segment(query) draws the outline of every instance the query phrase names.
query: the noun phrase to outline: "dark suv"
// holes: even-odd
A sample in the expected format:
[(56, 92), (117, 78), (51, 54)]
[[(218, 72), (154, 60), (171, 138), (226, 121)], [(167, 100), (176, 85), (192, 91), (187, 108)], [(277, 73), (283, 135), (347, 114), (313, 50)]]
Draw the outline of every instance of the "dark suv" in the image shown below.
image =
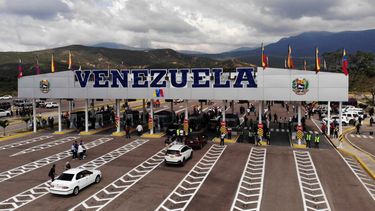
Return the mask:
[(207, 135), (200, 133), (190, 133), (185, 139), (185, 145), (186, 145), (192, 148), (197, 148), (202, 149), (207, 143), (208, 139)]

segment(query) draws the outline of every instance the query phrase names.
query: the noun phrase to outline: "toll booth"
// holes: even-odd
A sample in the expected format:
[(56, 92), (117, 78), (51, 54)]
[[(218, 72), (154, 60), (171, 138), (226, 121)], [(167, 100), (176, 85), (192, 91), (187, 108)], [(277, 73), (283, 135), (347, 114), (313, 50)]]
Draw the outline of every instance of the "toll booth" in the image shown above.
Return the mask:
[(140, 116), (140, 112), (136, 110), (132, 110), (128, 109), (123, 114), (123, 120), (122, 124), (124, 125), (127, 124), (131, 127), (135, 127), (139, 124), (141, 119)]
[(165, 131), (168, 127), (169, 125), (173, 123), (173, 121), (175, 118), (175, 113), (173, 112), (164, 110), (154, 114), (154, 121), (156, 129), (157, 129), (160, 131)]
[(95, 113), (95, 128), (101, 127), (105, 127), (110, 125), (113, 124), (112, 114), (111, 111), (100, 111)]
[[(229, 114), (225, 114), (225, 118), (226, 126), (227, 128), (231, 128), (231, 130), (235, 133), (237, 133), (241, 128), (239, 116), (237, 114), (227, 113)], [(221, 116), (219, 121), (221, 122), (222, 117)]]
[(75, 112), (72, 112), (70, 117), (71, 125), (70, 123), (70, 128), (74, 128), (80, 130), (84, 128), (85, 122), (85, 112), (83, 111), (79, 111)]
[(205, 124), (204, 117), (204, 115), (202, 114), (198, 114), (194, 115), (190, 115), (189, 118), (189, 127), (194, 131), (201, 131), (201, 130), (206, 128), (207, 126), (207, 124)]

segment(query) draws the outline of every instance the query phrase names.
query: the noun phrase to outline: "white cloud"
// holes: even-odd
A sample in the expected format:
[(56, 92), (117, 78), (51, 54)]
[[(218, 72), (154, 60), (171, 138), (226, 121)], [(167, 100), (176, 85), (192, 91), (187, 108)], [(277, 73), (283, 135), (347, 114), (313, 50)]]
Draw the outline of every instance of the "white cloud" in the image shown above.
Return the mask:
[(276, 41), (282, 37), (294, 35), (307, 31), (337, 31), (369, 29), (374, 27), (375, 17), (373, 13), (375, 6), (370, 0), (317, 0), (313, 1), (309, 0), (235, 0), (231, 1), (223, 0), (158, 0), (31, 0), (26, 1), (18, 0), (0, 0), (0, 26), (3, 30), (0, 34), (0, 50), (33, 50), (73, 44), (84, 44), (88, 45), (103, 42), (115, 42), (135, 47), (172, 48), (178, 50), (192, 50), (212, 52), (219, 52), (243, 46), (257, 46), (262, 42), (268, 43)]

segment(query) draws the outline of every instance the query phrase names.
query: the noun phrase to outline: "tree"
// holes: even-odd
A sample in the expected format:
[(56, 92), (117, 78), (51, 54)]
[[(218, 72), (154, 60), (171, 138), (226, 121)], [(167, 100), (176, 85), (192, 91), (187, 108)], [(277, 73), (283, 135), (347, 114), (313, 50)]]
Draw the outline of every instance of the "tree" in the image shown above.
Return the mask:
[(5, 137), (5, 130), (8, 125), (9, 127), (9, 121), (7, 120), (0, 120), (0, 125), (3, 129), (3, 134)]

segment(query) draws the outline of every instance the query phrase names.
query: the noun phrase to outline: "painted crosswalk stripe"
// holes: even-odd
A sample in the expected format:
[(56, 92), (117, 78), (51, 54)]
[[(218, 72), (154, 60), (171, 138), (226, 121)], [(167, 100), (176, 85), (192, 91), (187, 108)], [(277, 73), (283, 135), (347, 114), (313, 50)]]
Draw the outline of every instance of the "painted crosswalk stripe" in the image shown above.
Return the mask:
[(370, 139), (373, 139), (373, 136), (369, 136)]
[(251, 150), (237, 189), (237, 191), (231, 207), (231, 211), (238, 210), (242, 211), (245, 210), (260, 210), (261, 201), (262, 201), (265, 166), (266, 156), (266, 148), (254, 148), (254, 146)]
[[(303, 201), (304, 210), (331, 210), (331, 209), (321, 183), (312, 159), (308, 151), (293, 151), (296, 167), (298, 180)], [(307, 173), (305, 172), (309, 172), (309, 176)]]
[[(49, 193), (50, 181), (49, 179), (48, 181), (27, 190), (12, 197), (0, 202), (0, 210), (13, 210), (18, 209), (23, 206), (36, 200)], [(76, 168), (81, 168), (96, 169), (133, 150), (137, 148), (147, 142), (149, 140), (138, 139), (106, 154), (88, 162)], [(108, 141), (114, 138), (101, 138), (102, 140), (106, 140)]]
[(11, 157), (15, 156), (29, 153), (42, 150), (56, 146), (69, 142), (70, 142), (79, 138), (80, 137), (76, 137), (72, 136), (74, 137), (67, 137), (53, 141), (46, 143), (31, 147), (16, 153), (11, 155), (10, 157)]
[(198, 191), (217, 162), (226, 148), (226, 146), (212, 145), (210, 149), (206, 153), (191, 170), (169, 195), (159, 206), (156, 210), (164, 210), (168, 211), (173, 210), (185, 210)]
[(54, 137), (52, 136), (39, 136), (41, 137), (37, 137), (35, 138), (29, 139), (22, 141), (6, 145), (2, 146), (0, 146), (0, 150), (3, 150), (17, 147), (33, 143), (45, 140)]
[(363, 138), (367, 138), (367, 136), (366, 135), (362, 135)]
[(111, 202), (117, 198), (150, 173), (164, 161), (165, 151), (167, 150), (162, 149), (148, 159), (132, 169), (128, 172), (116, 180), (94, 194), (72, 208), (71, 207), (70, 211), (77, 210), (91, 210), (89, 209), (101, 210)]
[[(70, 150), (66, 150), (57, 154), (52, 155), (24, 165), (17, 167), (7, 171), (3, 172), (0, 173), (0, 182), (2, 182), (34, 170), (55, 162), (66, 158), (71, 156), (71, 152)], [(88, 149), (98, 146), (109, 141), (113, 139), (114, 138), (101, 138), (94, 141), (85, 144), (85, 147)]]
[(276, 129), (276, 132), (279, 132), (279, 129)]
[(350, 134), (351, 137), (355, 137), (355, 135), (354, 134)]
[(274, 132), (274, 128), (271, 128), (270, 131), (273, 132)]
[(361, 136), (357, 134), (356, 136), (357, 138), (361, 138)]

